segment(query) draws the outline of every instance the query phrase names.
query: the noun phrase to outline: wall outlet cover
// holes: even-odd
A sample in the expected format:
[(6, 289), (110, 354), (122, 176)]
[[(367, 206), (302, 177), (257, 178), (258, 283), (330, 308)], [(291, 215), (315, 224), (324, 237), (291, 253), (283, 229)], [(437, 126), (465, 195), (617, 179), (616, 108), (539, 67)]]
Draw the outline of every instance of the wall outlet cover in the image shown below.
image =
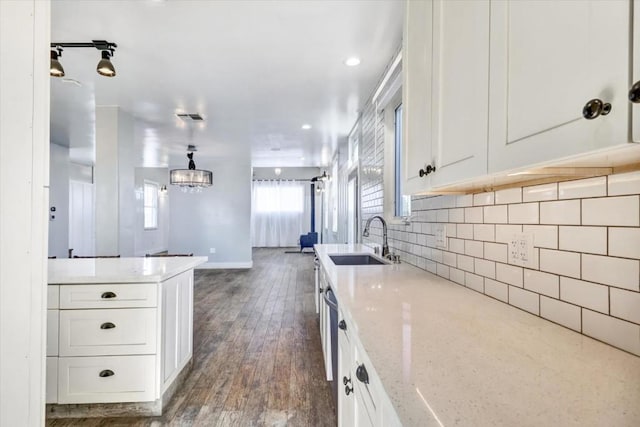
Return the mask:
[(447, 241), (446, 225), (442, 224), (437, 224), (434, 229), (435, 239), (435, 246), (438, 248), (447, 249), (447, 245), (448, 239)]
[(524, 267), (532, 267), (534, 263), (533, 235), (530, 233), (515, 233), (509, 243), (508, 252), (508, 263)]

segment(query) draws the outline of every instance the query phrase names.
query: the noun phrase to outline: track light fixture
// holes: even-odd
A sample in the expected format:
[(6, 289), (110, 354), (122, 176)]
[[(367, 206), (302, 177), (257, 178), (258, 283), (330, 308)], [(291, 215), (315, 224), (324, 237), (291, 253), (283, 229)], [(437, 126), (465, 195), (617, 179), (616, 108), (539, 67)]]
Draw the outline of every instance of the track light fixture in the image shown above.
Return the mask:
[(103, 40), (93, 40), (90, 42), (57, 42), (51, 43), (51, 53), (50, 76), (55, 77), (62, 77), (65, 75), (64, 70), (58, 58), (62, 56), (63, 48), (95, 48), (101, 51), (101, 58), (97, 66), (97, 70), (98, 74), (108, 77), (113, 77), (117, 74), (111, 60), (117, 47), (117, 44)]

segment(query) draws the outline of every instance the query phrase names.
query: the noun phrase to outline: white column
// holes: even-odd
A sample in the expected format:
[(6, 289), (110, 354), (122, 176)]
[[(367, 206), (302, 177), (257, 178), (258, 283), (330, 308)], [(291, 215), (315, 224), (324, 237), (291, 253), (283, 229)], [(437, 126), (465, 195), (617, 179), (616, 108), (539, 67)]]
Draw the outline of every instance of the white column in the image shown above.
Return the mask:
[(132, 117), (115, 106), (97, 106), (96, 111), (96, 161), (95, 165), (96, 217), (96, 255), (109, 255), (134, 256), (135, 199), (134, 184), (135, 170), (134, 129)]
[(50, 33), (50, 2), (46, 0), (1, 0), (0, 5), (0, 426), (40, 426), (44, 424), (46, 295), (47, 211), (48, 203), (49, 147), (49, 108), (50, 78), (48, 74)]

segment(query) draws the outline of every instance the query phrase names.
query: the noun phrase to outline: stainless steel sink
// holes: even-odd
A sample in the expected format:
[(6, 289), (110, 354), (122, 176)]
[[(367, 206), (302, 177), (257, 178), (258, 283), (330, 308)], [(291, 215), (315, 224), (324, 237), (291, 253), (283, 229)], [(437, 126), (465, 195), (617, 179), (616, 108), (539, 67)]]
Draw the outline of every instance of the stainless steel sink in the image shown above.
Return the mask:
[(370, 254), (341, 254), (339, 255), (329, 255), (329, 256), (335, 265), (348, 265), (352, 266), (357, 265), (382, 265), (389, 264), (389, 262), (381, 258), (374, 256)]

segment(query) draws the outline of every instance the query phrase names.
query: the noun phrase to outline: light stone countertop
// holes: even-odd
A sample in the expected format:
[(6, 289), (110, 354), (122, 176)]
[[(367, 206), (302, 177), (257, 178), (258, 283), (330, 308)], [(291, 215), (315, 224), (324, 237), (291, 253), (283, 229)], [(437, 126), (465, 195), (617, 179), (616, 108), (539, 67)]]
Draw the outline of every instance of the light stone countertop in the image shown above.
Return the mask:
[(54, 259), (48, 260), (48, 284), (77, 284), (100, 283), (145, 283), (162, 281), (207, 262), (207, 257), (134, 257), (130, 258)]
[(334, 266), (328, 254), (372, 252), (364, 245), (316, 245), (315, 250), (336, 295), (340, 309), (350, 320), (404, 426), (640, 426), (640, 358), (535, 316), (406, 264), (377, 266)]

